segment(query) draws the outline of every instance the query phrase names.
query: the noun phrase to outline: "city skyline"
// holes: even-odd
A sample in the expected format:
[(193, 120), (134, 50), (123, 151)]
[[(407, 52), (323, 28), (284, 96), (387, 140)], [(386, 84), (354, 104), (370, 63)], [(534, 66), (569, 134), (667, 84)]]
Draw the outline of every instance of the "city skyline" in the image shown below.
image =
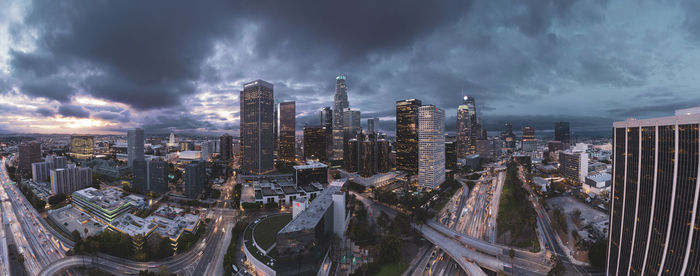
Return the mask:
[[(329, 14), (335, 7), (328, 3), (301, 10), (295, 6), (258, 4), (237, 8), (235, 3), (195, 7), (173, 3), (164, 17), (151, 17), (149, 11), (161, 10), (158, 4), (143, 5), (144, 12), (127, 25), (114, 17), (130, 8), (123, 3), (51, 4), (36, 6), (29, 2), (4, 2), (0, 24), (0, 106), (11, 115), (0, 118), (0, 133), (119, 133), (138, 126), (151, 133), (237, 133), (239, 128), (238, 94), (245, 82), (263, 78), (276, 86), (277, 99), (297, 102), (297, 132), (304, 124), (316, 122), (320, 108), (333, 105), (335, 75), (346, 74), (352, 107), (362, 109), (363, 119), (379, 117), (382, 130), (393, 130), (395, 101), (417, 97), (446, 110), (446, 129), (454, 132), (457, 102), (464, 94), (476, 98), (485, 129), (498, 131), (505, 121), (512, 121), (516, 130), (526, 124), (547, 132), (555, 121), (571, 121), (572, 131), (609, 130), (609, 123), (631, 117), (671, 116), (670, 110), (693, 106), (699, 101), (694, 73), (698, 70), (700, 21), (694, 13), (697, 4), (690, 1), (669, 4), (626, 1), (611, 3), (519, 3), (520, 9), (502, 9), (502, 3), (475, 2), (450, 7), (448, 3), (398, 6), (393, 3), (349, 7), (353, 16)], [(137, 48), (109, 47), (127, 39), (122, 35), (105, 36), (101, 29), (111, 30), (113, 34), (129, 33), (128, 39)], [(325, 23), (313, 28), (299, 27), (308, 17)], [(372, 10), (395, 10), (392, 16), (373, 16)], [(627, 108), (618, 108), (629, 101), (635, 104)], [(281, 14), (287, 10), (299, 11), (292, 14)], [(258, 63), (253, 71), (247, 64)], [(137, 28), (147, 23), (152, 28)], [(72, 14), (60, 18), (54, 14)]]

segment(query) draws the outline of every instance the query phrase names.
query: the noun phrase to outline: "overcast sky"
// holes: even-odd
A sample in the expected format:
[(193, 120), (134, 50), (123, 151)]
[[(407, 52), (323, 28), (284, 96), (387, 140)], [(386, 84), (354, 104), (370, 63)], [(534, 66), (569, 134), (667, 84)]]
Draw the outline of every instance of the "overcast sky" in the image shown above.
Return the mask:
[(244, 82), (260, 79), (273, 83), (276, 100), (296, 100), (298, 130), (306, 123), (318, 124), (318, 109), (332, 104), (336, 74), (347, 74), (350, 107), (362, 109), (363, 117), (381, 117), (381, 128), (393, 132), (395, 100), (417, 98), (446, 110), (447, 130), (454, 130), (456, 109), (463, 94), (475, 97), (480, 115), (488, 130), (501, 131), (504, 121), (511, 121), (516, 128), (532, 124), (537, 130), (551, 129), (554, 121), (570, 121), (574, 130), (609, 130), (614, 120), (671, 115), (674, 109), (700, 105), (700, 1), (593, 0), (507, 1), (488, 0), (482, 1), (204, 1), (39, 1), (0, 1), (0, 132), (49, 133), (118, 133), (132, 127), (142, 127), (151, 133), (169, 132), (238, 133), (239, 113), (238, 96)]

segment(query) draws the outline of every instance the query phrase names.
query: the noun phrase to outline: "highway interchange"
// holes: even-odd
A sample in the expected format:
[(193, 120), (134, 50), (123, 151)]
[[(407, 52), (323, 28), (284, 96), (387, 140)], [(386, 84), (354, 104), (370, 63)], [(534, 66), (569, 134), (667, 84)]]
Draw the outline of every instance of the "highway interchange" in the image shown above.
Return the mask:
[[(544, 240), (539, 243), (547, 246), (538, 252), (531, 252), (495, 243), (495, 216), (488, 216), (487, 210), (491, 209), (493, 213), (497, 212), (497, 204), (505, 177), (504, 171), (500, 171), (487, 180), (494, 180), (495, 194), (490, 188), (480, 187), (478, 192), (456, 197), (461, 203), (456, 203), (459, 208), (457, 212), (465, 215), (441, 221), (430, 220), (424, 225), (413, 225), (425, 238), (446, 254), (450, 256), (451, 260), (470, 275), (476, 275), (480, 274), (475, 268), (484, 268), (492, 271), (517, 275), (546, 275), (551, 266), (547, 252), (552, 252), (559, 256), (567, 269), (567, 274), (576, 275), (591, 275), (590, 268), (578, 265), (572, 262), (563, 250), (549, 223), (546, 213), (536, 202), (536, 197), (526, 184), (527, 191), (531, 193), (531, 201), (538, 215), (538, 237)], [(394, 208), (375, 202), (364, 195), (355, 193), (356, 197), (368, 208), (368, 212), (377, 214), (384, 212), (393, 217), (398, 212)], [(420, 258), (432, 258), (433, 267), (428, 266), (427, 275), (432, 275), (435, 261), (439, 257), (435, 254), (423, 254)], [(481, 227), (462, 227), (455, 231), (455, 226), (472, 224), (471, 223), (481, 223)], [(444, 259), (438, 262), (442, 262), (443, 272), (450, 267), (451, 262)], [(431, 263), (430, 260), (418, 260), (417, 263)], [(511, 248), (515, 254), (513, 258), (509, 257)], [(411, 275), (425, 275), (415, 272)], [(464, 220), (469, 221), (469, 223), (460, 222)]]

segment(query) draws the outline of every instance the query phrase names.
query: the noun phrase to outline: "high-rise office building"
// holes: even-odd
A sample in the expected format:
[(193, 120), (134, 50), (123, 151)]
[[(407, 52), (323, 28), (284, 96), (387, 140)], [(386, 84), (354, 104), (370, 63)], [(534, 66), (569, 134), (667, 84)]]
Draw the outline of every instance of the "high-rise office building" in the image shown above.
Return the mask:
[(50, 171), (54, 169), (61, 168), (66, 168), (66, 156), (47, 156), (43, 162), (38, 162), (32, 163), (32, 177), (35, 182), (44, 182), (50, 180)]
[(365, 177), (369, 177), (373, 175), (377, 172), (376, 159), (377, 155), (376, 146), (376, 136), (372, 135), (373, 136), (368, 135), (365, 139), (358, 143), (358, 172), (361, 176)]
[(370, 133), (378, 133), (379, 131), (379, 118), (375, 117), (376, 118), (371, 118), (367, 119), (367, 132)]
[(327, 106), (322, 109), (320, 113), (321, 115), (320, 125), (327, 128), (327, 129), (331, 130), (333, 126), (333, 113), (331, 108)]
[(420, 100), (414, 99), (396, 101), (396, 141), (395, 145), (396, 157), (396, 163), (397, 169), (412, 174), (418, 173), (418, 129), (419, 125), (418, 116), (418, 109), (422, 104)]
[(140, 193), (144, 193), (148, 192), (148, 165), (147, 161), (143, 159), (133, 160), (131, 165), (131, 169), (133, 172), (133, 180), (131, 188), (134, 192)]
[(606, 275), (700, 275), (700, 206), (699, 159), (699, 143), (700, 107), (692, 109), (677, 110), (675, 116), (637, 120), (632, 119), (613, 123), (613, 169), (609, 239), (606, 269)]
[(457, 158), (463, 158), (476, 152), (476, 141), (481, 135), (481, 128), (477, 118), (475, 99), (472, 97), (464, 96), (462, 104), (458, 106), (457, 115), (457, 121), (456, 125), (457, 129)]
[(76, 167), (75, 164), (69, 164), (64, 168), (57, 168), (50, 171), (50, 186), (52, 194), (56, 195), (59, 194), (70, 194), (76, 191), (92, 185), (92, 172), (91, 168)]
[(26, 171), (31, 171), (32, 167), (32, 164), (41, 161), (41, 143), (33, 141), (35, 142), (23, 143), (18, 146), (19, 160), (19, 169)]
[(245, 173), (256, 174), (262, 174), (270, 172), (274, 169), (273, 165), (274, 159), (273, 155), (274, 147), (273, 125), (274, 99), (273, 85), (262, 80), (257, 80), (245, 84), (240, 97), (241, 111), (241, 147), (243, 158), (241, 164), (241, 168)]
[[(185, 166), (185, 191), (184, 195), (191, 199), (197, 198), (206, 184), (206, 167), (204, 162), (194, 162), (190, 163)], [(270, 114), (270, 118), (272, 118), (272, 114)]]
[(278, 129), (278, 158), (285, 161), (292, 162), (296, 159), (295, 152), (295, 123), (296, 125), (295, 116), (295, 102), (292, 101), (278, 103), (278, 124), (277, 122)]
[(147, 165), (148, 167), (148, 191), (163, 194), (169, 191), (168, 186), (168, 178), (169, 170), (167, 161), (157, 160), (149, 160)]
[(79, 159), (91, 159), (93, 155), (94, 149), (94, 136), (71, 136), (71, 154), (74, 158)]
[(303, 139), (304, 143), (304, 159), (319, 160), (323, 161), (328, 160), (328, 145), (330, 142), (330, 131), (326, 127), (318, 126), (304, 126), (304, 135)]
[(418, 161), (419, 165), (418, 180), (418, 185), (425, 188), (433, 189), (438, 188), (441, 183), (445, 181), (445, 121), (444, 123), (445, 115), (444, 111), (432, 105), (424, 105), (419, 108), (418, 140), (419, 148)]
[(358, 134), (362, 131), (361, 124), (361, 114), (360, 110), (351, 108), (346, 108), (343, 112), (344, 142), (352, 138), (356, 138)]
[(357, 172), (359, 167), (359, 150), (360, 144), (357, 138), (351, 138), (345, 143), (344, 148), (343, 168), (348, 172)]
[(332, 148), (332, 159), (335, 161), (342, 160), (343, 156), (344, 142), (344, 128), (343, 124), (344, 110), (349, 107), (347, 92), (346, 76), (341, 75), (336, 77), (336, 84), (333, 110)]
[(233, 153), (232, 146), (233, 148), (232, 136), (230, 136), (227, 132), (220, 137), (219, 145), (220, 149), (219, 148), (220, 152), (221, 159), (225, 160), (229, 160), (233, 157)]
[(535, 131), (534, 127), (529, 126), (525, 126), (523, 129), (522, 146), (523, 151), (528, 152), (532, 152), (537, 150), (537, 141), (535, 138)]
[(554, 130), (555, 132), (555, 140), (561, 142), (566, 145), (564, 146), (567, 147), (571, 143), (570, 138), (570, 123), (568, 122), (555, 122)]
[(133, 162), (137, 160), (144, 160), (144, 131), (140, 128), (135, 128), (137, 129), (128, 130), (128, 150), (127, 148), (128, 154), (128, 166), (133, 169)]
[(456, 146), (457, 146), (455, 142), (445, 142), (445, 165), (446, 169), (453, 170), (457, 168), (457, 151)]
[(202, 141), (200, 145), (201, 149), (201, 156), (202, 160), (207, 161), (210, 159), (215, 150), (216, 141)]
[(377, 172), (381, 173), (385, 173), (390, 171), (392, 167), (392, 163), (390, 155), (391, 153), (391, 147), (390, 142), (384, 139), (379, 139), (376, 146), (377, 152), (376, 157), (377, 155)]
[(501, 139), (503, 143), (503, 147), (504, 147), (512, 152), (515, 148), (516, 142), (516, 138), (517, 138), (513, 131), (513, 127), (511, 123), (506, 121), (505, 125), (505, 129), (501, 134)]

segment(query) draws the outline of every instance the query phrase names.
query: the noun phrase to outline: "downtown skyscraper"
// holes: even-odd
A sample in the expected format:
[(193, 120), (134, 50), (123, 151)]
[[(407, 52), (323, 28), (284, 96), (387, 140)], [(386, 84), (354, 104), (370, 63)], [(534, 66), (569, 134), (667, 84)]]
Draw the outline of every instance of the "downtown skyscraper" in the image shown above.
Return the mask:
[(433, 105), (424, 105), (419, 108), (418, 121), (419, 119), (418, 136), (418, 161), (419, 165), (418, 176), (418, 186), (431, 189), (438, 188), (441, 183), (445, 180), (445, 120), (445, 112)]
[(636, 120), (632, 119), (613, 123), (613, 175), (609, 239), (606, 269), (606, 275), (700, 275), (700, 184), (699, 179), (700, 127), (700, 107), (676, 111), (676, 116)]
[(477, 116), (475, 101), (473, 97), (464, 96), (462, 104), (458, 106), (456, 127), (457, 141), (457, 158), (463, 158), (468, 155), (476, 153), (476, 140), (481, 136), (479, 124)]
[(418, 174), (418, 128), (419, 124), (418, 119), (418, 109), (422, 104), (420, 100), (414, 99), (408, 99), (406, 100), (401, 100), (396, 102), (396, 141), (395, 145), (396, 153), (396, 162), (397, 169), (412, 174)]
[(127, 150), (128, 156), (128, 166), (133, 169), (134, 161), (144, 161), (144, 130), (140, 128), (132, 129), (127, 131), (127, 140), (128, 146)]
[(241, 149), (243, 158), (241, 164), (241, 168), (245, 173), (256, 174), (263, 174), (273, 170), (274, 139), (273, 132), (274, 102), (273, 85), (262, 80), (257, 80), (244, 84), (244, 89), (240, 92), (241, 127)]
[(343, 158), (344, 139), (343, 114), (344, 110), (349, 107), (347, 92), (346, 76), (341, 75), (336, 77), (336, 84), (333, 109), (332, 134), (332, 154), (331, 158), (335, 161), (342, 160)]
[(296, 122), (295, 117), (295, 101), (290, 101), (286, 102), (282, 102), (278, 104), (278, 120), (277, 124), (278, 130), (278, 158), (288, 162), (293, 162), (295, 159), (295, 126)]
[(570, 123), (568, 122), (555, 122), (554, 130), (555, 132), (555, 140), (561, 142), (566, 145), (564, 146), (567, 147), (571, 144), (570, 133)]

